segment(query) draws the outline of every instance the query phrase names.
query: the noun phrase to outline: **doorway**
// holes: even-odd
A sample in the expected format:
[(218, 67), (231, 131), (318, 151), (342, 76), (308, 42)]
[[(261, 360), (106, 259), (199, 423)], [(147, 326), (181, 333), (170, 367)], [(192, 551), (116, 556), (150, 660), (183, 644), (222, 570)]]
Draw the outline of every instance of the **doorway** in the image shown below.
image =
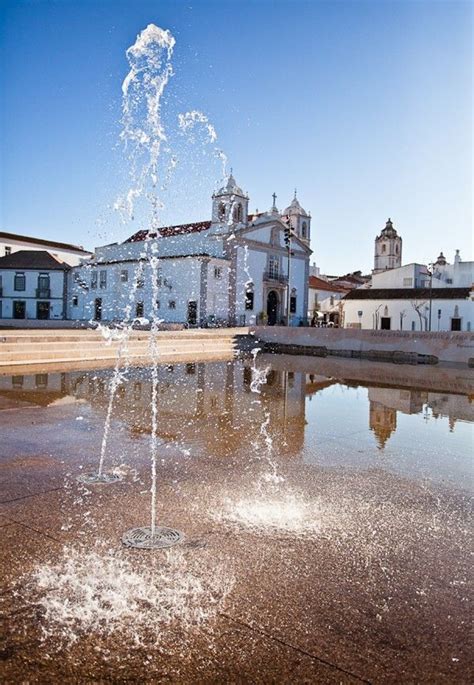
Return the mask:
[(37, 302), (37, 319), (45, 320), (50, 318), (50, 303), (48, 302)]
[(94, 302), (94, 320), (99, 321), (102, 319), (102, 298), (96, 298)]
[(452, 318), (451, 319), (451, 331), (461, 331), (461, 318), (454, 317)]
[(13, 318), (16, 319), (25, 319), (26, 309), (26, 302), (24, 301), (14, 301), (13, 304)]
[(391, 317), (381, 317), (381, 330), (391, 330)]
[(197, 321), (197, 302), (195, 301), (189, 301), (188, 303), (187, 320), (188, 324), (191, 325), (196, 325)]
[(277, 323), (278, 315), (278, 297), (277, 293), (273, 290), (268, 293), (267, 300), (267, 309), (268, 325), (274, 325)]

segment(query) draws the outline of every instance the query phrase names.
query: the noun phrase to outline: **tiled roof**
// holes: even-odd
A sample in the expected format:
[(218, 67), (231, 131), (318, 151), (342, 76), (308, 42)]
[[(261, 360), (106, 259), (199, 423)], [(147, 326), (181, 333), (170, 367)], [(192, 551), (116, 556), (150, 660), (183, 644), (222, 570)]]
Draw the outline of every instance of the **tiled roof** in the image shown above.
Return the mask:
[(346, 295), (344, 299), (349, 300), (372, 300), (417, 299), (427, 300), (432, 299), (467, 299), (472, 288), (466, 287), (460, 288), (397, 288), (393, 289), (389, 288), (366, 289), (362, 288), (352, 290)]
[(0, 240), (3, 241), (16, 240), (49, 247), (53, 249), (66, 249), (88, 254), (91, 254), (81, 246), (80, 246), (38, 238), (0, 231)]
[(309, 276), (309, 287), (318, 290), (322, 290), (332, 292), (336, 292), (340, 293), (347, 292), (348, 288), (341, 285), (337, 285), (315, 276)]
[[(203, 222), (198, 222), (164, 227), (159, 229), (160, 237), (169, 237), (200, 232), (209, 229), (211, 225), (211, 221), (201, 221)], [(146, 240), (150, 233), (150, 230), (140, 230), (125, 241), (126, 243), (133, 242), (138, 242)]]
[(23, 269), (46, 270), (69, 270), (71, 267), (65, 262), (56, 257), (47, 251), (43, 250), (38, 251), (34, 250), (21, 250), (0, 258), (0, 269)]

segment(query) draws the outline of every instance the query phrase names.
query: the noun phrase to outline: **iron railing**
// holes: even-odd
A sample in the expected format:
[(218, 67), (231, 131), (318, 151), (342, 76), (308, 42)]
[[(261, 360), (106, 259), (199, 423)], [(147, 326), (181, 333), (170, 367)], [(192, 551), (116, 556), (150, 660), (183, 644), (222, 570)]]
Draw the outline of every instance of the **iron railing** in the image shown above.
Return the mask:
[(288, 277), (287, 276), (282, 274), (276, 273), (270, 271), (266, 271), (263, 276), (263, 280), (278, 283), (282, 285), (286, 285), (288, 281)]

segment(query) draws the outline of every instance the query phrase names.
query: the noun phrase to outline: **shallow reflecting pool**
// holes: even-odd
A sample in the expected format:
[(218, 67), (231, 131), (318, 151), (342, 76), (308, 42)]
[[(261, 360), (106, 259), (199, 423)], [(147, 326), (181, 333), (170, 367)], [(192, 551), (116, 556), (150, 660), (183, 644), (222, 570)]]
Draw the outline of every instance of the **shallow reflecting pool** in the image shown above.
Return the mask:
[(157, 522), (183, 531), (186, 541), (166, 553), (122, 549), (120, 536), (131, 527), (150, 525), (150, 450), (152, 378), (149, 368), (130, 367), (114, 398), (109, 436), (103, 462), (104, 471), (121, 477), (110, 485), (84, 485), (77, 476), (97, 472), (113, 369), (0, 377), (1, 477), (1, 522), (5, 540), (2, 563), (6, 579), (5, 610), (12, 627), (5, 664), (8, 679), (22, 678), (34, 667), (53, 680), (61, 672), (55, 654), (67, 655), (71, 679), (116, 677), (118, 664), (125, 678), (159, 677), (177, 682), (222, 680), (344, 682), (377, 681), (469, 682), (468, 599), (474, 396), (472, 371), (266, 355), (257, 358), (258, 368), (267, 368), (266, 383), (252, 393), (252, 360), (164, 365), (158, 369), (158, 425)]

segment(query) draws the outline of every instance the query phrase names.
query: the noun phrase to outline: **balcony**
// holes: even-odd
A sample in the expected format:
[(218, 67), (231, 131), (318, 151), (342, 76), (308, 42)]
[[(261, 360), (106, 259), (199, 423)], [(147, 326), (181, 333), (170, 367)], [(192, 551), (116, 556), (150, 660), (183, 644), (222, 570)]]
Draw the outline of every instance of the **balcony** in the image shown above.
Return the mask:
[(269, 271), (265, 271), (263, 275), (263, 280), (273, 283), (277, 283), (284, 286), (288, 283), (288, 277), (284, 275)]
[(50, 288), (37, 288), (36, 291), (36, 298), (39, 299), (49, 299), (51, 296), (51, 292)]

